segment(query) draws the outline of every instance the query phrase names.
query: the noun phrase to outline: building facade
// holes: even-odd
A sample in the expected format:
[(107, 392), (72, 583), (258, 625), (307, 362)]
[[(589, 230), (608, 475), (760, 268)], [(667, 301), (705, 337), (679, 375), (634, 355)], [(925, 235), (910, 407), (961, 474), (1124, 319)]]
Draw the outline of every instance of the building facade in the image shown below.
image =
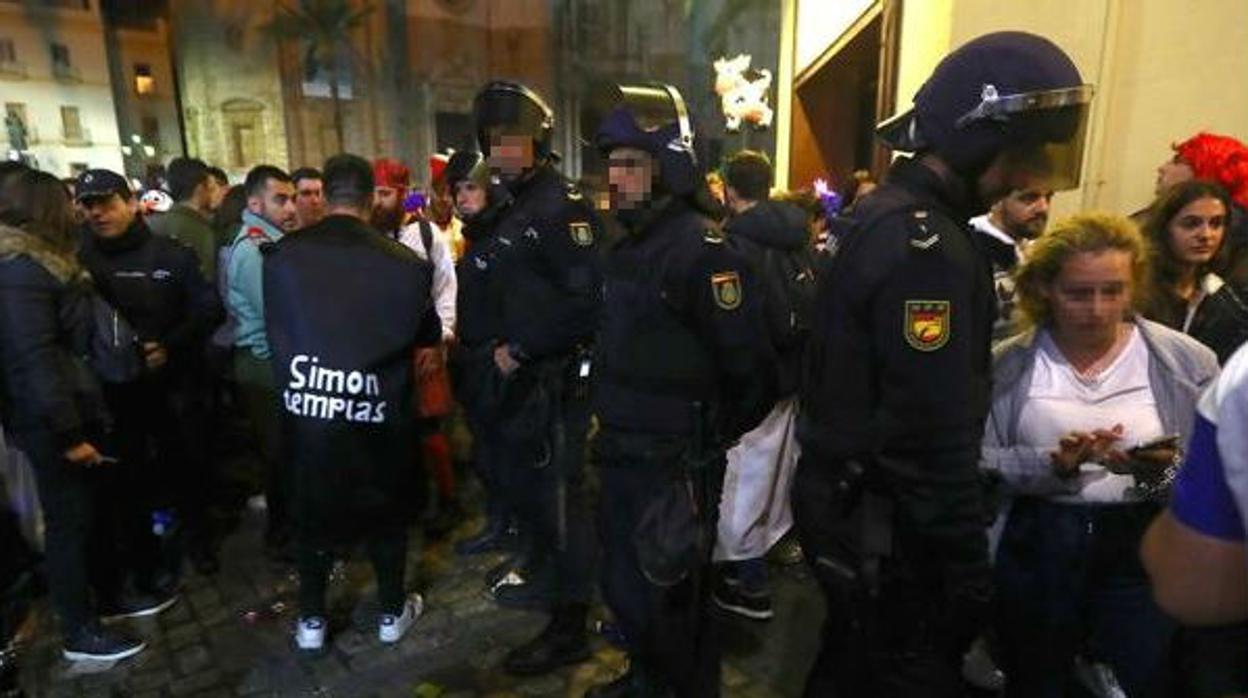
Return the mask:
[(114, 17), (106, 19), (105, 29), (111, 79), (123, 154), (127, 175), (144, 180), (153, 168), (184, 152), (181, 128), (176, 80), (173, 72), (167, 23), (163, 18), (154, 16), (140, 19)]
[[(1084, 209), (1129, 213), (1146, 206), (1153, 197), (1156, 166), (1173, 155), (1169, 146), (1203, 129), (1248, 139), (1248, 91), (1239, 88), (1248, 70), (1248, 5), (1240, 0), (1176, 3), (1165, 0), (1085, 0), (1073, 12), (1071, 2), (1051, 0), (1007, 4), (990, 0), (842, 0), (831, 13), (822, 0), (785, 0), (777, 152), (791, 187), (809, 186), (810, 177), (821, 170), (835, 180), (858, 166), (883, 170), (873, 151), (845, 143), (837, 133), (870, 134), (871, 124), (908, 106), (920, 85), (943, 56), (972, 38), (996, 30), (1026, 30), (1049, 38), (1070, 54), (1085, 80), (1096, 88), (1081, 187), (1055, 197), (1055, 214), (1061, 215)], [(848, 78), (861, 87), (856, 96), (842, 92)]]
[(0, 0), (0, 103), (4, 106), (5, 128), (0, 146), (9, 159), (23, 158), (42, 169), (66, 178), (88, 168), (105, 167), (122, 172), (124, 165), (105, 42), (104, 24), (97, 0), (44, 0), (34, 3)]

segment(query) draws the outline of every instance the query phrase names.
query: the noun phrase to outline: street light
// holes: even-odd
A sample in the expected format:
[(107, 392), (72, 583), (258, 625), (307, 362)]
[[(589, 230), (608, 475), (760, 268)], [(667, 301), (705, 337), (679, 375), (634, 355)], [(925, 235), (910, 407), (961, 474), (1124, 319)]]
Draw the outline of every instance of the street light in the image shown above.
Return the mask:
[(143, 137), (137, 133), (132, 133), (129, 138), (129, 143), (122, 142), (120, 149), (127, 162), (127, 173), (144, 176), (147, 163), (156, 157), (157, 151), (156, 145), (145, 142)]

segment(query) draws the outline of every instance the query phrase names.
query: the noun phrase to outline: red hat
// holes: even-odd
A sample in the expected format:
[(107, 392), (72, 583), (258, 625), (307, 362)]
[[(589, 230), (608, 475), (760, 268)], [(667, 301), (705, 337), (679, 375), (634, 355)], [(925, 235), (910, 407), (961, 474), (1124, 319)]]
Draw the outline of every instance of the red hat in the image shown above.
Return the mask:
[(437, 153), (429, 157), (429, 167), (431, 184), (440, 184), (445, 174), (445, 171), (450, 158), (449, 154)]
[(374, 183), (376, 187), (388, 187), (402, 190), (406, 190), (410, 184), (410, 173), (407, 167), (397, 160), (383, 158), (374, 162), (373, 167)]
[(1236, 139), (1226, 136), (1203, 132), (1173, 147), (1177, 156), (1191, 167), (1197, 179), (1214, 181), (1226, 188), (1234, 201), (1242, 206), (1248, 207), (1248, 146)]

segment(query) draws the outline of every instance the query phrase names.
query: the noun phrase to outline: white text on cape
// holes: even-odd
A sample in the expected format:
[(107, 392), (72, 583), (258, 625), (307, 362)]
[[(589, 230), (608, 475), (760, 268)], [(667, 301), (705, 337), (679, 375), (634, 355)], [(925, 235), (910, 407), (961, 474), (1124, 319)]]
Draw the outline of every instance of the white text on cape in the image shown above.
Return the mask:
[(290, 378), (287, 389), (282, 393), (286, 410), (294, 415), (331, 421), (342, 420), (349, 422), (381, 424), (385, 422), (386, 401), (374, 399), (381, 396), (380, 382), (376, 374), (359, 371), (328, 368), (319, 365), (320, 357), (298, 354), (290, 360)]

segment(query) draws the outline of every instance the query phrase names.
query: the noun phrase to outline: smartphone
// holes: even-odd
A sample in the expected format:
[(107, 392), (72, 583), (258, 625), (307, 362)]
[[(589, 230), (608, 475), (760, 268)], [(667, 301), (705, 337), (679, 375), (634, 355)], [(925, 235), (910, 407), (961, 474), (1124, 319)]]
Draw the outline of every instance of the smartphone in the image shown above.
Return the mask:
[(101, 454), (101, 455), (98, 461), (99, 464), (117, 464), (121, 461), (116, 457)]
[(1166, 449), (1172, 449), (1178, 446), (1179, 434), (1172, 434), (1159, 437), (1133, 447), (1128, 450), (1128, 455), (1134, 454), (1139, 452)]

